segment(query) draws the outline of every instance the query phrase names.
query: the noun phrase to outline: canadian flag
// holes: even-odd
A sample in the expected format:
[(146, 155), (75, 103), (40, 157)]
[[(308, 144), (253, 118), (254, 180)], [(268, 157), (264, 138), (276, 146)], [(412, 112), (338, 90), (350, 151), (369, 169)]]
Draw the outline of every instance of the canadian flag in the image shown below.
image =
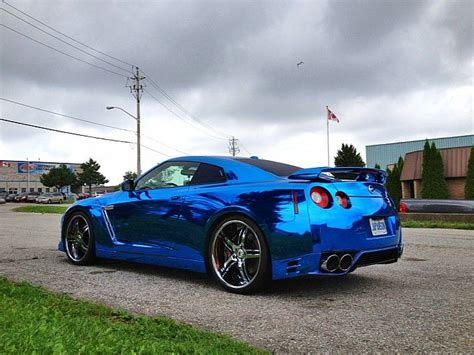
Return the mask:
[(339, 123), (339, 120), (335, 114), (327, 107), (327, 119), (333, 121), (335, 121)]

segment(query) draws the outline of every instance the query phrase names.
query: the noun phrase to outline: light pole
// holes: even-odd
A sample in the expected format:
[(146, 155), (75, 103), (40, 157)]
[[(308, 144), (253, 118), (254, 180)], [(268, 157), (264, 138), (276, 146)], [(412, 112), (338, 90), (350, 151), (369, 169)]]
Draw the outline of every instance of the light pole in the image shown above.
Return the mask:
[(141, 149), (140, 128), (140, 116), (136, 117), (132, 115), (132, 114), (120, 107), (111, 106), (107, 106), (106, 108), (107, 110), (118, 109), (134, 119), (137, 123), (137, 132), (136, 130), (137, 138), (137, 176), (141, 176)]

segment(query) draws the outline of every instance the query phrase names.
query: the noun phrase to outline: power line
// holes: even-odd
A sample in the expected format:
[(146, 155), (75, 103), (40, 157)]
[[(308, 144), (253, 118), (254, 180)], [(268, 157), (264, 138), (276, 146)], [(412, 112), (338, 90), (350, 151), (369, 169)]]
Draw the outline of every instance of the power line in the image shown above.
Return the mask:
[(54, 28), (21, 10), (5, 1), (6, 0), (2, 0), (3, 3), (21, 13), (31, 19), (32, 19), (37, 22), (51, 30), (75, 42), (76, 43), (81, 45), (92, 50), (97, 53), (101, 54), (111, 59), (113, 59), (124, 64), (134, 67), (135, 65), (132, 64), (115, 57), (107, 54), (92, 47), (71, 37), (64, 33)]
[(240, 147), (244, 149), (244, 151), (245, 151), (250, 155), (252, 155), (246, 147), (240, 142)]
[(208, 129), (213, 131), (224, 138), (225, 139), (227, 139), (232, 136), (219, 131), (213, 127), (204, 122), (195, 116), (193, 115), (188, 111), (178, 102), (172, 97), (159, 85), (151, 78), (144, 72), (142, 71), (154, 88), (157, 90), (164, 96), (180, 110), (185, 114), (195, 121), (203, 126), (208, 128)]
[(26, 20), (25, 20), (18, 16), (3, 8), (0, 8), (0, 10), (1, 10), (18, 19), (38, 30), (50, 36), (71, 47), (83, 53), (103, 62), (107, 64), (125, 72), (130, 73), (131, 71), (123, 68), (110, 62), (90, 53), (66, 41), (46, 31)]
[(122, 77), (128, 78), (128, 76), (122, 74), (95, 64), (89, 62), (64, 52), (46, 44), (27, 35), (15, 30), (7, 25), (1, 24), (0, 25), (1, 26), (8, 29), (13, 32), (30, 40), (36, 43), (44, 46), (52, 50), (81, 62), (102, 70)]
[(188, 153), (183, 151), (166, 144), (162, 142), (158, 141), (151, 137), (145, 135), (141, 135), (145, 138), (155, 142), (168, 148), (176, 151), (183, 154), (188, 155), (190, 154)]
[(144, 89), (145, 92), (162, 106), (176, 117), (182, 121), (195, 128), (199, 130), (203, 133), (211, 137), (218, 139), (226, 140), (228, 139), (217, 136), (211, 134), (203, 130), (198, 126), (193, 125), (192, 123), (185, 119), (179, 114), (174, 111), (148, 91), (149, 90)]
[(167, 154), (154, 149), (149, 147), (142, 144), (141, 146), (149, 150), (162, 155), (169, 157), (171, 157), (171, 156)]
[(37, 107), (29, 105), (12, 100), (0, 97), (0, 101), (1, 100), (29, 108), (40, 111), (59, 116), (91, 124), (104, 127), (123, 131), (135, 133), (135, 131), (133, 130), (126, 129), (108, 125), (95, 122), (75, 117), (51, 111)]
[(89, 135), (77, 133), (66, 131), (55, 129), (47, 127), (35, 125), (17, 121), (7, 119), (3, 118), (0, 118), (0, 121), (3, 121), (8, 123), (20, 125), (29, 127), (34, 128), (51, 131), (59, 133), (67, 134), (77, 136), (94, 139), (114, 142), (119, 143), (124, 143), (135, 144), (134, 142), (114, 139), (108, 138)]

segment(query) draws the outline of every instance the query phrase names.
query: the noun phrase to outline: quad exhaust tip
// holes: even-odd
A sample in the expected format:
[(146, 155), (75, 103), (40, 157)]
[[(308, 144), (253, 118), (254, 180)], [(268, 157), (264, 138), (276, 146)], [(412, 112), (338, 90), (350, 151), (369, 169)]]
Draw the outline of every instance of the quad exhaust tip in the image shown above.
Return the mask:
[(352, 256), (349, 254), (345, 254), (340, 258), (339, 269), (342, 271), (347, 271), (351, 268), (353, 260)]
[(331, 272), (332, 272), (336, 271), (339, 267), (340, 261), (339, 256), (335, 254), (332, 254), (326, 258), (322, 264), (321, 267), (324, 271)]
[(336, 254), (331, 254), (325, 259), (321, 265), (321, 269), (327, 272), (334, 272), (338, 270), (345, 272), (349, 270), (352, 266), (353, 260), (352, 256), (349, 254), (345, 254), (340, 257)]

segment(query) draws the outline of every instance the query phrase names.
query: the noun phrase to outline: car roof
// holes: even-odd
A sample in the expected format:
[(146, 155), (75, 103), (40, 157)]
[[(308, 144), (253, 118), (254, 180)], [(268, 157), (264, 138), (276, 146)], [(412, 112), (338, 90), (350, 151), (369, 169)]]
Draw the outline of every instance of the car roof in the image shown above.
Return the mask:
[(242, 158), (227, 156), (183, 156), (170, 159), (163, 162), (163, 163), (176, 161), (204, 163), (219, 166), (223, 168), (226, 174), (229, 183), (237, 183), (259, 181), (267, 181), (279, 179), (283, 179), (283, 177), (271, 173), (258, 167), (239, 160), (244, 159)]

